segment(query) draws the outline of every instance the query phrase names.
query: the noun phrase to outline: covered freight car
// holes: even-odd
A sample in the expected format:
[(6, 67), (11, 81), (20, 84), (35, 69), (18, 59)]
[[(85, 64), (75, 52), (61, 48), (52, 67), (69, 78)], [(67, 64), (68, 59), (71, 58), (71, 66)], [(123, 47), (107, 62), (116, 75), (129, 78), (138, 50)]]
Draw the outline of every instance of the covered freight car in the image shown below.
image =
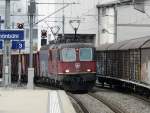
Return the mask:
[(148, 86), (150, 86), (150, 36), (146, 37), (145, 37), (129, 40), (112, 44), (102, 45), (98, 48), (97, 49), (96, 55), (97, 63), (97, 75), (99, 82), (101, 82), (103, 85), (105, 82), (107, 83), (114, 86), (119, 86), (128, 87), (135, 90), (135, 86), (140, 87), (144, 85), (147, 87)]

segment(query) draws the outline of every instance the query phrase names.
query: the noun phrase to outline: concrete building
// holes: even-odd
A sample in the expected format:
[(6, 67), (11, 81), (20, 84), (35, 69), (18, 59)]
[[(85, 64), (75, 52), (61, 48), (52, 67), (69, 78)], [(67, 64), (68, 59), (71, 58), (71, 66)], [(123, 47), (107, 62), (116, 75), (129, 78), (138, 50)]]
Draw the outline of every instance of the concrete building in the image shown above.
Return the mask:
[[(109, 43), (113, 43), (116, 41), (121, 41), (129, 39), (136, 38), (149, 35), (150, 30), (148, 25), (145, 24), (149, 24), (149, 20), (150, 16), (149, 17), (150, 5), (149, 7), (150, 2), (147, 0), (145, 0), (145, 13), (136, 10), (132, 1), (127, 4), (116, 5), (115, 8), (111, 6), (109, 7), (102, 8), (98, 15), (98, 10), (97, 6), (99, 5), (108, 4), (112, 4), (130, 1), (130, 0), (80, 0), (54, 0), (58, 3), (62, 3), (63, 1), (66, 3), (75, 2), (80, 4), (73, 4), (69, 5), (64, 9), (65, 21), (65, 34), (68, 33), (74, 33), (74, 32), (69, 23), (70, 19), (80, 19), (81, 21), (79, 28), (77, 33), (82, 34), (96, 34), (95, 46), (97, 46), (101, 44)], [(62, 17), (63, 9), (56, 14), (56, 20), (58, 21), (62, 21)], [(56, 5), (55, 9), (57, 10), (63, 6), (64, 5)], [(57, 21), (56, 25), (59, 25), (62, 29), (62, 23)], [(137, 2), (141, 2), (142, 4), (141, 0), (136, 0)], [(117, 18), (114, 17), (117, 12)], [(118, 26), (115, 28), (116, 24)], [(59, 32), (62, 33), (62, 30)]]
[[(17, 23), (24, 23), (25, 39), (25, 50), (21, 50), (21, 51), (26, 53), (27, 52), (28, 54), (30, 45), (29, 40), (29, 28), (28, 15), (27, 17), (28, 11), (28, 7), (29, 3), (28, 0), (11, 0), (10, 9), (11, 9), (10, 12), (11, 10), (10, 14), (11, 12), (10, 28), (13, 29), (17, 29)], [(33, 35), (34, 33), (33, 40), (33, 50), (36, 51), (38, 47), (37, 48), (38, 44), (38, 29), (37, 24), (35, 27), (34, 25)], [(1, 18), (5, 20), (5, 0), (2, 0), (0, 6), (0, 14)], [(5, 28), (3, 23), (2, 25), (1, 23), (1, 29), (4, 29)], [(18, 52), (18, 50), (11, 50), (14, 52)], [(36, 22), (38, 18), (36, 16), (35, 20)]]
[(149, 14), (150, 10), (150, 2), (149, 0), (145, 0), (145, 13), (139, 11), (135, 9), (134, 10), (134, 5), (126, 5), (119, 7), (118, 8), (118, 24), (117, 33), (118, 35), (117, 34), (118, 41), (120, 41), (130, 39), (146, 36), (149, 36), (150, 34), (150, 12)]

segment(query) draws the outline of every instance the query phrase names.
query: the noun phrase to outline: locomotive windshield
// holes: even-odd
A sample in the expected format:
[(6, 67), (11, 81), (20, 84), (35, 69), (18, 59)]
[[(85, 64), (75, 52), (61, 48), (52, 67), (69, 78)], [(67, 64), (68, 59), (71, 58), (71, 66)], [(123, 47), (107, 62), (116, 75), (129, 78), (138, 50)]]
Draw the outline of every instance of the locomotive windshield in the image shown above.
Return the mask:
[(80, 56), (79, 54), (80, 61), (91, 61), (92, 59), (92, 48), (80, 48)]
[(62, 60), (65, 61), (69, 61), (67, 62), (72, 61), (76, 61), (76, 53), (75, 48), (66, 48), (62, 49)]

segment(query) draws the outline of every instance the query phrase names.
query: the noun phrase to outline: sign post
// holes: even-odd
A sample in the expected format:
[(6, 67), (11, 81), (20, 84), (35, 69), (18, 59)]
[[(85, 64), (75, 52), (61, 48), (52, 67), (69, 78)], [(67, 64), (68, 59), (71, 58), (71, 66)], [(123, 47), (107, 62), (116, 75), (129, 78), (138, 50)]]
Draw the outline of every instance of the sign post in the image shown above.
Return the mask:
[[(10, 51), (11, 53), (10, 48), (11, 44), (10, 46), (10, 40), (8, 39), (6, 40), (4, 40), (4, 44), (3, 55), (3, 73), (4, 83), (5, 87), (6, 87), (11, 84), (11, 58)], [(10, 29), (10, 0), (6, 0), (5, 7), (5, 29)]]
[[(4, 40), (4, 51), (3, 64), (3, 73), (4, 85), (7, 86), (11, 84), (11, 57), (10, 50), (13, 49), (24, 49), (25, 47), (25, 42), (23, 41), (15, 41), (18, 40), (23, 40), (24, 38), (24, 31), (22, 30), (13, 30), (7, 29), (9, 30), (0, 30), (0, 48), (2, 48), (3, 46), (2, 47), (3, 43), (2, 45), (3, 41), (1, 40)], [(11, 45), (11, 39), (12, 41), (12, 48)]]

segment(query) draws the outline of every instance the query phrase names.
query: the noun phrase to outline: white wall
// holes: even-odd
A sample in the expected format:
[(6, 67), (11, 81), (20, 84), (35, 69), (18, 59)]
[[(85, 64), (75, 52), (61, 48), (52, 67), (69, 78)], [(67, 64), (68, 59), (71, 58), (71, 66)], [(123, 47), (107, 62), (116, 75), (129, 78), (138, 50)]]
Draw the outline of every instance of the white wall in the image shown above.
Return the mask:
[[(80, 19), (81, 21), (81, 23), (79, 27), (78, 33), (85, 34), (93, 34), (93, 33), (95, 34), (97, 30), (97, 10), (96, 5), (98, 0), (64, 0), (65, 3), (66, 2), (75, 2), (80, 4), (75, 4), (71, 5), (66, 8), (65, 7), (64, 13), (65, 11), (65, 33), (74, 33), (74, 32), (70, 24), (69, 25), (69, 20), (74, 19)], [(55, 15), (57, 16), (55, 17), (61, 17), (62, 15), (62, 11), (61, 11)], [(57, 9), (59, 8), (62, 7), (62, 5), (58, 5), (54, 8)], [(56, 2), (62, 2), (63, 0), (56, 0)], [(57, 23), (62, 29), (62, 25), (60, 22), (59, 24)], [(62, 20), (62, 18), (58, 18), (60, 19), (55, 19), (58, 20)]]
[[(133, 6), (127, 6), (119, 7), (118, 10), (118, 24), (150, 24), (150, 16), (147, 15), (150, 15), (150, 4), (149, 6), (150, 2), (150, 1), (146, 1), (145, 5), (145, 9), (146, 13), (138, 12), (140, 11), (135, 10)], [(118, 41), (120, 41), (130, 39), (146, 36), (150, 36), (150, 27), (130, 27), (118, 26)]]
[[(65, 25), (65, 33), (73, 33), (73, 30), (69, 24), (69, 20), (72, 19), (79, 17), (81, 18), (81, 24), (79, 28), (78, 33), (93, 33), (97, 34), (98, 23), (97, 14), (97, 10), (96, 6), (99, 2), (99, 4), (105, 3), (109, 3), (119, 1), (117, 0), (65, 0), (63, 1), (68, 2), (75, 1), (73, 2), (78, 2), (81, 4), (75, 5), (71, 5), (65, 9), (65, 16), (68, 17), (72, 17), (70, 18), (66, 18)], [(147, 0), (146, 3), (145, 10), (147, 14), (139, 12), (140, 11), (135, 10), (133, 6), (121, 6), (117, 8), (118, 10), (118, 16), (117, 21), (118, 19), (118, 24), (129, 24), (127, 23), (134, 24), (150, 24), (150, 16), (147, 15), (150, 15), (150, 4), (149, 0)], [(148, 27), (130, 27), (118, 26), (117, 29), (117, 41), (121, 41), (134, 38), (150, 35), (150, 28)], [(106, 43), (108, 42), (112, 42), (112, 40), (108, 37), (112, 35), (110, 33), (109, 36), (105, 35), (106, 38), (102, 39), (102, 42)], [(103, 21), (108, 21), (106, 26), (110, 26), (112, 27), (110, 23), (111, 23), (110, 20), (112, 21), (114, 20), (108, 19)], [(62, 15), (62, 11), (54, 15), (57, 17), (61, 17)], [(55, 9), (57, 9), (61, 7), (63, 5), (56, 5)], [(58, 24), (62, 29), (62, 24), (59, 22), (60, 23), (55, 23)], [(54, 0), (57, 2), (61, 2), (64, 0)], [(62, 20), (62, 18), (57, 19), (55, 20)], [(100, 26), (101, 28), (101, 25)]]
[[(65, 8), (64, 13), (65, 11), (65, 17), (70, 17), (65, 19), (65, 33), (74, 33), (73, 29), (72, 28), (69, 23), (69, 20), (73, 19), (77, 19), (79, 18), (81, 19), (81, 23), (79, 29), (78, 28), (78, 33), (83, 34), (96, 34), (96, 40), (95, 44), (96, 46), (100, 44), (109, 43), (113, 43), (114, 41), (114, 10), (111, 8), (107, 9), (106, 12), (106, 16), (104, 16), (100, 18), (102, 23), (104, 23), (105, 24), (99, 26), (102, 27), (107, 28), (107, 31), (110, 33), (103, 33), (103, 35), (101, 31), (101, 38), (98, 43), (98, 10), (96, 6), (97, 4), (110, 3), (112, 1), (117, 1), (115, 0), (80, 0), (64, 0), (64, 3), (65, 2), (69, 2), (73, 1), (80, 4), (72, 5), (68, 6), (70, 7)], [(62, 17), (62, 11), (61, 11), (55, 15), (57, 16), (55, 17)], [(59, 8), (63, 6), (60, 6), (60, 4), (58, 8), (58, 5), (57, 5), (55, 9), (57, 10)], [(56, 2), (62, 2), (63, 0), (56, 0)], [(59, 23), (59, 27), (60, 25), (62, 29), (62, 23)], [(59, 21), (62, 21), (62, 18), (59, 18)], [(58, 20), (57, 18), (55, 19)]]

